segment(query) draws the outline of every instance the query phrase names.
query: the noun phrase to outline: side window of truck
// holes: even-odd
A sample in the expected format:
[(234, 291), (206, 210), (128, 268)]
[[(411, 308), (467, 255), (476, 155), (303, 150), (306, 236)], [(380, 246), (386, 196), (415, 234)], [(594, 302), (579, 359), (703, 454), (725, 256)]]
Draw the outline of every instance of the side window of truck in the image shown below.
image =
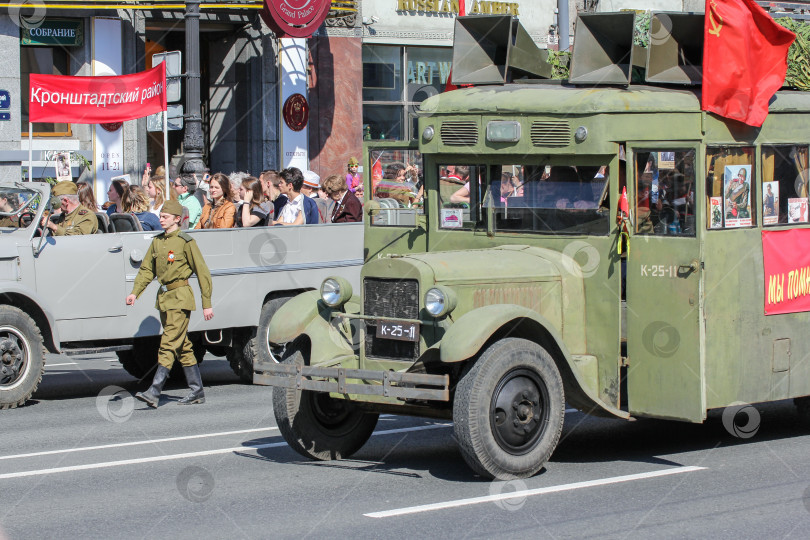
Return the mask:
[(371, 152), (371, 191), (369, 199), (380, 205), (380, 211), (372, 217), (371, 226), (416, 226), (418, 214), (423, 213), (424, 201), (424, 178), (421, 153), (414, 150), (390, 150), (375, 150)]
[(709, 229), (753, 228), (757, 223), (757, 214), (755, 188), (754, 147), (709, 147), (706, 154), (707, 175), (706, 180), (706, 190), (708, 214), (706, 224)]
[(635, 219), (635, 233), (641, 235), (670, 235), (695, 237), (696, 232), (695, 151), (691, 149), (670, 149), (661, 151), (657, 150), (636, 150), (635, 155), (635, 167), (636, 189), (634, 201)]
[(764, 226), (769, 226), (783, 224), (808, 223), (808, 171), (808, 146), (804, 145), (762, 146), (762, 180), (763, 200), (762, 217)]

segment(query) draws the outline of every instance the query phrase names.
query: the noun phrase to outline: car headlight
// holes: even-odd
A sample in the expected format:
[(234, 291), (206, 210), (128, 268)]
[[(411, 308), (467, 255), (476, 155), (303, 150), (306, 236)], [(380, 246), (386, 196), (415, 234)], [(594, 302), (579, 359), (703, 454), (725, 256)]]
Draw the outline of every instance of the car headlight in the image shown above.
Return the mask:
[(425, 295), (425, 307), (429, 314), (434, 317), (441, 317), (452, 311), (456, 306), (456, 297), (452, 290), (443, 286), (437, 286), (428, 290)]
[(339, 307), (350, 299), (353, 293), (351, 285), (346, 279), (339, 277), (330, 277), (323, 281), (320, 291), (322, 300), (330, 307)]

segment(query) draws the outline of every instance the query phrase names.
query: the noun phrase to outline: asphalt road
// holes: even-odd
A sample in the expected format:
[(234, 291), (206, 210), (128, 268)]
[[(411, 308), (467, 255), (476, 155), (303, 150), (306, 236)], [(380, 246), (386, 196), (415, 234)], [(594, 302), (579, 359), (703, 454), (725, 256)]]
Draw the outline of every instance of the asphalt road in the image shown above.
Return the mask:
[(592, 418), (571, 410), (567, 415), (562, 441), (545, 470), (524, 481), (492, 482), (475, 477), (460, 458), (449, 423), (404, 417), (383, 416), (372, 439), (352, 459), (339, 462), (310, 462), (289, 450), (276, 429), (267, 388), (240, 385), (222, 359), (203, 362), (207, 404), (182, 408), (172, 402), (186, 394), (184, 388), (170, 388), (159, 410), (148, 409), (130, 395), (143, 387), (116, 365), (113, 356), (78, 359), (49, 357), (50, 368), (32, 404), (0, 414), (0, 535), (10, 539), (47, 538), (524, 538), (808, 538), (810, 527), (810, 427), (799, 420), (790, 401), (750, 410), (754, 421), (736, 437), (727, 431), (722, 412), (713, 413), (703, 426), (650, 420), (627, 422)]

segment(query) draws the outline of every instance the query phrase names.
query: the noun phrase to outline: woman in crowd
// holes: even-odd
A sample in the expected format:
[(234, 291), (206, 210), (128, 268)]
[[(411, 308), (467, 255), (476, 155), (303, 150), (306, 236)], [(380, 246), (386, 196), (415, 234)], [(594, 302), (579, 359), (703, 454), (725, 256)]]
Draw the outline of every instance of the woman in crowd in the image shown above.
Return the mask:
[(202, 210), (201, 218), (195, 228), (198, 229), (209, 229), (232, 228), (235, 223), (235, 206), (231, 200), (232, 196), (230, 180), (227, 176), (221, 173), (217, 173), (209, 179), (209, 187), (210, 201), (206, 203)]
[(122, 202), (123, 210), (136, 216), (140, 222), (144, 231), (162, 231), (159, 218), (149, 211), (149, 199), (145, 190), (139, 186), (131, 186), (125, 194)]
[(355, 195), (347, 189), (347, 185), (344, 179), (336, 175), (331, 175), (323, 183), (323, 189), (334, 202), (330, 221), (334, 223), (357, 222), (362, 221), (362, 205)]
[(165, 177), (163, 176), (155, 175), (147, 179), (143, 186), (144, 189), (149, 199), (149, 211), (159, 217), (161, 209), (166, 200), (165, 189)]
[(105, 210), (108, 215), (123, 211), (122, 206), (122, 199), (128, 190), (130, 185), (126, 181), (118, 179), (112, 181), (108, 190), (107, 195), (108, 199), (112, 204)]
[(92, 212), (97, 212), (98, 208), (92, 187), (88, 182), (77, 182), (77, 186), (78, 190), (77, 194), (81, 205)]
[(248, 176), (243, 179), (239, 189), (239, 196), (241, 201), (237, 210), (236, 217), (237, 227), (249, 227), (262, 226), (266, 224), (268, 213), (262, 209), (263, 193), (262, 184), (260, 180), (252, 176)]

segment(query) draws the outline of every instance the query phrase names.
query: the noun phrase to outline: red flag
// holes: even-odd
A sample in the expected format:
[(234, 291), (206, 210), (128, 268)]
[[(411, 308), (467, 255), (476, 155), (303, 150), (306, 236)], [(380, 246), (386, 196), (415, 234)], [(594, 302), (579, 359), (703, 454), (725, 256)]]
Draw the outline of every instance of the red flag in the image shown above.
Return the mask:
[(783, 84), (787, 68), (787, 54), (796, 34), (778, 24), (753, 0), (707, 0), (705, 10), (702, 96), (702, 109), (753, 126), (761, 127), (767, 115), (769, 100)]
[(382, 164), (379, 158), (372, 164), (372, 172), (371, 176), (372, 180), (372, 194), (376, 192), (377, 184), (381, 181), (383, 177), (383, 173)]

